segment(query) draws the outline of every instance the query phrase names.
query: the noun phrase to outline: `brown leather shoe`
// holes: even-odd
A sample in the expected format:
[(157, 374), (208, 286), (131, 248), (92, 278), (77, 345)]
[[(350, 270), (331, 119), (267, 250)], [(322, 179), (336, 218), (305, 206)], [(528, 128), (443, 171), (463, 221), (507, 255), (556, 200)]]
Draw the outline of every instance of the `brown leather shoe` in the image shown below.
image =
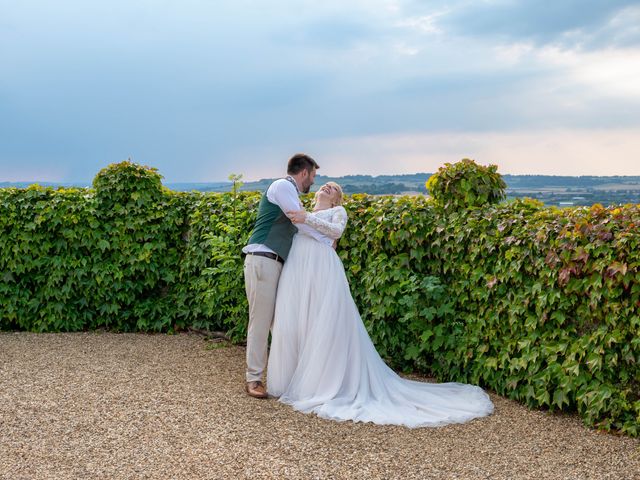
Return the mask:
[(246, 382), (246, 391), (249, 396), (262, 399), (267, 398), (268, 396), (267, 392), (261, 381), (255, 381), (251, 382)]

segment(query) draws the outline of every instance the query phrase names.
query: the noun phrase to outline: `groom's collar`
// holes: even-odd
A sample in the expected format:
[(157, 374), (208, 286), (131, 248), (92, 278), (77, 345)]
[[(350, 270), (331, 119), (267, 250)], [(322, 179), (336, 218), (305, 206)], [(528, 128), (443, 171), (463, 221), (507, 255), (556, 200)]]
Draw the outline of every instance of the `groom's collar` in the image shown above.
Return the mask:
[(294, 178), (290, 176), (287, 176), (286, 179), (287, 180), (293, 184), (296, 189), (297, 194), (300, 195), (301, 193), (297, 184)]

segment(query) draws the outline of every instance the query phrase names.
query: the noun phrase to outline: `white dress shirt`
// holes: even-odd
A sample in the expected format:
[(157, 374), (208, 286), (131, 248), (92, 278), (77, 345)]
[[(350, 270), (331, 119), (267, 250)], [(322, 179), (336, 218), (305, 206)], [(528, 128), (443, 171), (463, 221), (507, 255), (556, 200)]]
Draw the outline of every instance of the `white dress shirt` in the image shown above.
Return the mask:
[[(272, 203), (277, 205), (283, 212), (304, 210), (303, 206), (299, 198), (296, 186), (289, 179), (283, 178), (275, 181), (270, 185), (267, 191), (267, 199)], [(303, 233), (319, 241), (327, 244), (331, 246), (334, 241), (306, 224), (295, 224), (299, 233)], [(260, 252), (276, 253), (264, 244), (249, 244), (242, 249), (243, 253)]]

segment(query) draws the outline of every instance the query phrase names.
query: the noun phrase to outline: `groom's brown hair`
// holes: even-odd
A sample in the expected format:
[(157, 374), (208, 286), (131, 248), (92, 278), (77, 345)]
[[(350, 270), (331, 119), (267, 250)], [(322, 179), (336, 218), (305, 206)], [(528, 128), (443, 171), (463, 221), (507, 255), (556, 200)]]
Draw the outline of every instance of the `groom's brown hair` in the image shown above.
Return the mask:
[(313, 169), (318, 169), (320, 168), (316, 161), (312, 158), (305, 154), (299, 153), (292, 156), (288, 161), (287, 174), (294, 175), (298, 173), (304, 169), (311, 173)]

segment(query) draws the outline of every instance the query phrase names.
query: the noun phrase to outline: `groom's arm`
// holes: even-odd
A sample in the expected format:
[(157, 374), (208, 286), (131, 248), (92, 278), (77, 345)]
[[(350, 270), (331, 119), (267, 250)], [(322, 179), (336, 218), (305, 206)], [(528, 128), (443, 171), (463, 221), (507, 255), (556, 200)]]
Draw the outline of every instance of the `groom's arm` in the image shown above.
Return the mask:
[[(279, 206), (283, 212), (303, 210), (303, 207), (295, 188), (288, 180), (282, 179), (275, 182), (271, 185), (267, 191), (267, 198), (270, 202)], [(295, 224), (299, 232), (304, 233), (318, 240), (322, 240), (325, 236), (314, 228), (304, 223)]]

